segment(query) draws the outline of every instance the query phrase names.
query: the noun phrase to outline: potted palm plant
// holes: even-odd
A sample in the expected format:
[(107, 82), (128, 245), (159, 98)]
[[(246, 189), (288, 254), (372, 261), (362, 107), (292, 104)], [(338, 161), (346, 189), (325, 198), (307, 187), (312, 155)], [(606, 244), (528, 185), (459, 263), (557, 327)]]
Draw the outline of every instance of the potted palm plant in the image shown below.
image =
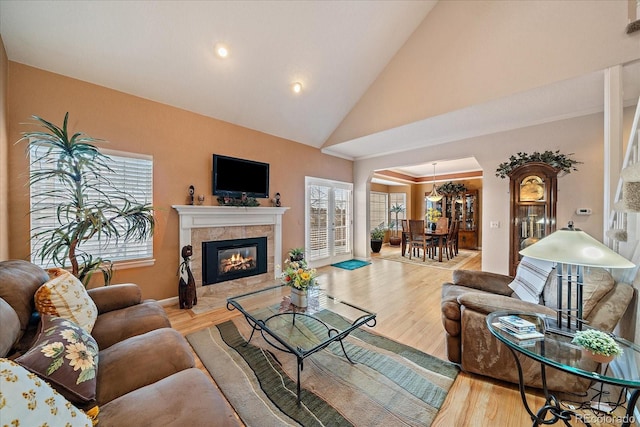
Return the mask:
[(398, 214), (405, 212), (405, 207), (401, 204), (395, 204), (391, 206), (390, 212), (395, 214), (394, 230), (394, 234), (389, 238), (389, 242), (391, 246), (399, 246), (401, 242), (401, 237), (398, 233), (399, 222), (398, 218)]
[(45, 201), (32, 204), (30, 215), (50, 221), (55, 226), (35, 227), (31, 230), (33, 238), (40, 243), (35, 254), (43, 261), (50, 261), (58, 267), (71, 267), (71, 273), (87, 285), (95, 272), (102, 272), (105, 284), (109, 284), (112, 276), (112, 263), (85, 250), (83, 246), (86, 242), (112, 243), (147, 240), (153, 233), (155, 223), (152, 205), (136, 202), (134, 197), (120, 190), (104, 177), (105, 172), (110, 171), (110, 158), (99, 151), (93, 144), (99, 140), (80, 133), (68, 134), (68, 112), (61, 128), (37, 116), (32, 116), (44, 130), (33, 132), (24, 132), (20, 141), (27, 141), (31, 162), (41, 162), (44, 167), (30, 173), (29, 182), (30, 186), (43, 180), (52, 185), (31, 193), (31, 199)]

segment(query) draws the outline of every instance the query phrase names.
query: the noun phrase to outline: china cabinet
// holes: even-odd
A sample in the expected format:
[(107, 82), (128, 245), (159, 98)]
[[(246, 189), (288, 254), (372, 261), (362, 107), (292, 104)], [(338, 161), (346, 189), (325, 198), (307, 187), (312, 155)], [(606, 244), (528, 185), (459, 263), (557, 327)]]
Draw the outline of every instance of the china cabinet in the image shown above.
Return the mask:
[(455, 220), (460, 221), (458, 237), (458, 242), (459, 248), (468, 249), (477, 249), (478, 245), (478, 190), (468, 190), (464, 193), (459, 195), (446, 194), (440, 201), (436, 202), (426, 201), (427, 223), (432, 223), (441, 216), (448, 218), (450, 224)]
[(511, 275), (515, 276), (516, 270), (521, 258), (520, 251), (556, 230), (557, 177), (559, 170), (545, 163), (537, 162), (532, 162), (521, 166), (509, 173), (510, 183), (510, 243), (509, 266)]
[(478, 190), (469, 190), (460, 198), (456, 200), (459, 205), (458, 218), (460, 225), (458, 236), (458, 242), (459, 248), (470, 249), (477, 249), (478, 245)]

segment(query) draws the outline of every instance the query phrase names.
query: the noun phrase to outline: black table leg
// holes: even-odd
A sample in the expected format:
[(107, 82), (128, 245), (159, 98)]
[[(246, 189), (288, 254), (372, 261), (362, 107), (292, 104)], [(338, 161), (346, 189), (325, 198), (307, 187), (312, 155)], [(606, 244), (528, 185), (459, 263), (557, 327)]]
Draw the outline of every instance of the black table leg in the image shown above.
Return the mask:
[(639, 394), (640, 394), (640, 390), (636, 389), (632, 393), (627, 408), (624, 421), (623, 422), (622, 427), (629, 427), (631, 423), (634, 418), (634, 409), (638, 400)]
[(303, 358), (299, 357), (297, 357), (297, 404), (300, 404), (301, 400), (301, 385), (300, 376), (301, 372), (303, 369)]
[[(521, 365), (515, 351), (509, 347), (507, 347), (511, 352), (515, 360), (518, 373), (519, 383), (519, 389), (522, 401), (526, 410), (529, 414), (533, 422), (532, 427), (538, 426), (542, 424), (546, 425), (558, 423), (561, 419), (566, 426), (571, 427), (569, 420), (573, 417), (579, 418), (578, 414), (570, 410), (564, 410), (555, 396), (551, 395), (548, 391), (546, 380), (546, 372), (545, 365), (541, 363), (541, 377), (545, 399), (545, 404), (538, 410), (535, 415), (529, 407), (525, 392), (524, 379)], [(552, 415), (552, 419), (545, 420), (547, 413)], [(580, 420), (588, 427), (591, 425), (582, 419)]]

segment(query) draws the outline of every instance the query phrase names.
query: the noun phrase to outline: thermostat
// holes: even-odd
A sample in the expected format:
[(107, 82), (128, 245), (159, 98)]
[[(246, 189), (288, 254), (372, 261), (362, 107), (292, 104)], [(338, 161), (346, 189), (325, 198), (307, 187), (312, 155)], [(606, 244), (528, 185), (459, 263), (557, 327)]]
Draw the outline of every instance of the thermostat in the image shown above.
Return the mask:
[(576, 210), (576, 214), (579, 215), (591, 215), (592, 213), (592, 209), (590, 208), (579, 208)]

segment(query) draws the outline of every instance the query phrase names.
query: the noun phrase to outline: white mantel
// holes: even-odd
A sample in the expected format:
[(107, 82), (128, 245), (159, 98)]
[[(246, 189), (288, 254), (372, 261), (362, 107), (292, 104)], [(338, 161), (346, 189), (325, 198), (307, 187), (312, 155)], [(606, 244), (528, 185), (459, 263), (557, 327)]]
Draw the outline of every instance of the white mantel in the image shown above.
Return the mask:
[[(179, 247), (181, 248), (186, 245), (191, 245), (191, 229), (198, 228), (243, 226), (262, 225), (274, 225), (274, 259), (282, 260), (282, 216), (289, 207), (242, 207), (220, 206), (182, 205), (172, 205), (179, 215)], [(281, 270), (277, 265), (274, 270), (276, 278), (280, 276)]]

